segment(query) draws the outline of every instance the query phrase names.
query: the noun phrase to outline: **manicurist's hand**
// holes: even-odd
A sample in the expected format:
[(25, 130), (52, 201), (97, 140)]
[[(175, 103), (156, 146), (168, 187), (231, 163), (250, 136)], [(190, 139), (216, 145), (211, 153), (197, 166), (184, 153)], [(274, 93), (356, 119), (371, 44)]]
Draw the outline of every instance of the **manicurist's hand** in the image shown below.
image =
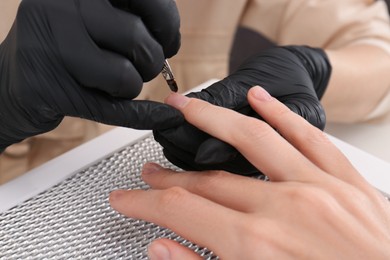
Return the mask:
[(142, 88), (143, 83), (152, 79), (160, 73), (165, 59), (176, 54), (180, 45), (180, 35), (179, 31), (180, 21), (175, 1), (171, 0), (150, 0), (146, 1), (126, 0), (63, 0), (59, 1), (45, 0), (23, 0), (19, 7), (15, 21), (8, 35), (0, 46), (0, 152), (9, 145), (20, 141), (28, 137), (52, 130), (61, 122), (64, 116), (80, 117), (108, 124), (141, 129), (162, 129), (174, 126), (183, 121), (178, 111), (164, 104), (145, 101), (129, 101), (138, 95)]
[[(209, 134), (234, 146), (256, 167), (270, 178), (270, 183), (221, 171), (189, 172), (176, 172), (148, 162), (144, 167), (142, 177), (151, 186), (152, 190), (115, 191), (110, 194), (110, 202), (113, 208), (127, 216), (147, 220), (171, 229), (183, 237), (212, 250), (223, 259), (390, 259), (390, 206), (388, 201), (375, 189), (367, 183), (346, 158), (328, 139), (325, 134), (294, 113), (258, 86), (249, 90), (248, 99), (252, 107), (266, 122), (246, 116), (230, 110), (212, 105), (207, 102), (174, 94), (168, 97), (167, 102), (180, 110), (189, 122)], [(162, 239), (153, 242), (149, 248), (150, 259), (201, 259), (195, 253), (170, 240)]]

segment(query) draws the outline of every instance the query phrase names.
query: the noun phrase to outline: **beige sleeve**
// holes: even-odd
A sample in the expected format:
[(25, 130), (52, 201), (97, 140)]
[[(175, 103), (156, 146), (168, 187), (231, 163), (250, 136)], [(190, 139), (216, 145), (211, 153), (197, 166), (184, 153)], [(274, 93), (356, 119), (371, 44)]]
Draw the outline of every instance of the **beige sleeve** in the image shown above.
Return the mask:
[(292, 44), (306, 44), (311, 46), (332, 49), (363, 42), (375, 44), (380, 46), (390, 53), (390, 36), (389, 17), (385, 1), (355, 0), (291, 0), (277, 1), (251, 0), (247, 7), (241, 23), (246, 26), (262, 33), (270, 39), (281, 45)]
[(15, 18), (18, 6), (19, 6), (21, 0), (1, 0), (0, 3), (0, 42), (2, 42), (5, 38), (9, 31)]
[[(371, 45), (379, 47), (389, 54), (390, 60), (390, 26), (388, 10), (386, 4), (383, 0), (294, 0), (280, 0), (276, 1), (258, 0), (251, 0), (246, 9), (244, 15), (241, 20), (241, 24), (245, 26), (260, 32), (271, 40), (280, 45), (287, 45), (291, 44), (306, 45), (332, 50), (354, 45)], [(388, 92), (377, 105), (375, 109), (368, 115), (366, 119), (380, 116), (390, 111), (390, 92)]]

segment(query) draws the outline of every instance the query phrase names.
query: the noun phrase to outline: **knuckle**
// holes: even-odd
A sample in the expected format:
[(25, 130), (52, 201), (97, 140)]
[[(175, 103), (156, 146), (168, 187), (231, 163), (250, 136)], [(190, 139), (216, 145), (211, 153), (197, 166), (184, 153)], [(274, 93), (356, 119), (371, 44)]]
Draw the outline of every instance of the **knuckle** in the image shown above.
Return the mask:
[(234, 251), (241, 252), (241, 255), (236, 255), (235, 259), (242, 259), (242, 252), (246, 252), (246, 259), (258, 259), (260, 255), (265, 259), (280, 259), (282, 255), (286, 257), (286, 253), (295, 259), (302, 259), (302, 250), (290, 246), (286, 246), (285, 239), (282, 237), (291, 232), (291, 223), (287, 223), (277, 217), (259, 217), (259, 215), (251, 215), (243, 221), (236, 222), (239, 223), (237, 228), (238, 232), (237, 237), (239, 238), (237, 243), (238, 249)]
[(139, 47), (136, 56), (135, 54), (134, 64), (137, 69), (141, 75), (144, 82), (148, 82), (157, 76), (161, 71), (163, 67), (164, 59), (164, 54), (161, 46), (157, 45), (153, 42), (149, 42), (149, 45), (143, 49)]
[(186, 106), (185, 110), (188, 117), (193, 118), (206, 118), (213, 112), (212, 109), (212, 105), (206, 102), (199, 102), (199, 100), (197, 99), (191, 99), (190, 104)]
[(311, 187), (306, 187), (302, 186), (298, 188), (289, 189), (287, 192), (287, 196), (291, 199), (290, 200), (301, 203), (306, 205), (310, 205), (317, 204), (321, 197), (318, 189)]
[(235, 145), (239, 146), (243, 144), (246, 145), (249, 143), (252, 144), (258, 142), (262, 142), (262, 140), (265, 140), (269, 138), (269, 137), (272, 133), (272, 129), (269, 125), (262, 121), (258, 120), (254, 118), (243, 118), (242, 120), (238, 120), (237, 125), (238, 125), (242, 126), (239, 128), (244, 129), (244, 131), (240, 131), (238, 135), (233, 136), (236, 144)]
[[(248, 218), (246, 222), (241, 223), (241, 229), (247, 239), (250, 241), (264, 242), (266, 238), (267, 237), (263, 235), (263, 230), (262, 226), (266, 220), (262, 221), (261, 220), (259, 224), (259, 219), (252, 218)], [(271, 225), (267, 225), (268, 227)], [(258, 243), (261, 244), (263, 243)]]
[[(278, 228), (278, 224), (276, 221), (269, 219), (252, 217), (241, 223), (238, 229), (241, 233), (239, 235), (240, 239), (238, 244), (240, 249), (239, 252), (251, 252), (253, 257), (260, 255), (267, 256), (273, 255), (273, 252), (277, 251), (278, 246), (273, 235), (275, 230)], [(255, 252), (252, 248), (256, 248)]]
[(160, 73), (163, 66), (164, 58), (164, 54), (162, 46), (156, 41), (147, 29), (141, 18), (138, 17), (133, 20), (128, 29), (125, 37), (125, 41), (129, 43), (129, 49), (128, 56), (143, 78), (144, 82), (150, 81)]
[(292, 116), (290, 115), (295, 114), (286, 106), (276, 106), (272, 111), (272, 117), (278, 118), (278, 121), (282, 121), (285, 117)]
[(136, 16), (134, 16), (131, 22), (128, 27), (127, 36), (128, 37), (131, 39), (132, 39), (135, 37), (144, 37), (145, 35), (146, 29), (145, 25), (140, 17)]
[(333, 197), (325, 190), (312, 186), (308, 187), (302, 187), (289, 190), (288, 195), (293, 204), (297, 205), (296, 209), (304, 212), (303, 214), (309, 210), (314, 215), (320, 218), (326, 218), (331, 215), (332, 215), (334, 211), (337, 207), (335, 207), (335, 202), (337, 203)]
[(185, 202), (189, 195), (189, 194), (190, 193), (183, 188), (174, 186), (165, 190), (164, 190), (160, 196), (159, 201), (162, 208), (168, 210), (174, 206), (179, 205)]
[(324, 132), (317, 128), (311, 127), (306, 131), (305, 136), (306, 142), (322, 145), (327, 144), (331, 144), (331, 142), (328, 137)]
[(116, 89), (113, 85), (111, 94), (116, 97), (120, 97), (133, 99), (138, 96), (142, 89), (143, 81), (140, 75), (134, 70), (133, 65), (129, 60), (125, 59), (121, 61), (120, 70), (115, 74), (115, 78), (114, 82), (117, 82)]

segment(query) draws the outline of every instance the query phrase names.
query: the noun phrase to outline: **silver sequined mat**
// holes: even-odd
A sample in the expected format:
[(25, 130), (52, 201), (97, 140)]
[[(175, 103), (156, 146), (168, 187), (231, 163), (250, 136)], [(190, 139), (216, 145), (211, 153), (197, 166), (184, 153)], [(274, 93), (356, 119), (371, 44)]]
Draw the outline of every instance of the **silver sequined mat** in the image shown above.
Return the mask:
[(191, 248), (206, 259), (218, 259), (208, 249), (201, 248), (166, 229), (144, 221), (126, 218), (113, 210), (109, 205), (108, 196), (111, 191), (117, 189), (147, 189), (148, 187), (140, 178), (140, 169), (145, 162), (152, 161), (167, 167), (174, 167), (164, 158), (161, 148), (150, 135), (144, 139), (133, 144), (90, 167), (74, 175), (57, 185), (13, 208), (0, 214), (0, 259), (147, 259), (147, 245), (156, 238), (171, 238)]
[(23, 259), (147, 259), (146, 250), (149, 243), (155, 239), (164, 237), (176, 240), (194, 250), (205, 259), (218, 259), (213, 253), (190, 242), (180, 237), (171, 231), (148, 222), (127, 218), (115, 212), (109, 205), (108, 196), (111, 191), (117, 189), (147, 189), (148, 187), (140, 178), (140, 170), (143, 164), (149, 161), (157, 162), (166, 167), (175, 168), (165, 158), (162, 153), (161, 148), (154, 140), (151, 135), (111, 155), (97, 164), (75, 174), (59, 184), (5, 212), (0, 214), (0, 260)]

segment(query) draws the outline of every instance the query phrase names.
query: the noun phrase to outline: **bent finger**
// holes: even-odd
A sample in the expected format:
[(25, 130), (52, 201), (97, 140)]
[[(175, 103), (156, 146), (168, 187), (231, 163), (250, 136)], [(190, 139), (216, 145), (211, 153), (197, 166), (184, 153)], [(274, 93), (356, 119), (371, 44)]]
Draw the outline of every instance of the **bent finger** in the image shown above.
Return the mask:
[(149, 81), (155, 77), (162, 70), (164, 59), (164, 55), (162, 47), (158, 41), (152, 36), (141, 17), (134, 14), (123, 11), (113, 7), (105, 0), (85, 0), (80, 3), (80, 11), (84, 21), (88, 33), (95, 43), (101, 48), (106, 49), (126, 57), (134, 66), (139, 74), (141, 75), (144, 82)]
[(165, 56), (168, 58), (176, 54), (180, 46), (180, 16), (176, 5), (176, 1), (170, 0), (139, 1), (135, 0), (120, 0), (120, 2), (125, 3), (127, 10), (140, 16), (148, 29), (163, 47)]

